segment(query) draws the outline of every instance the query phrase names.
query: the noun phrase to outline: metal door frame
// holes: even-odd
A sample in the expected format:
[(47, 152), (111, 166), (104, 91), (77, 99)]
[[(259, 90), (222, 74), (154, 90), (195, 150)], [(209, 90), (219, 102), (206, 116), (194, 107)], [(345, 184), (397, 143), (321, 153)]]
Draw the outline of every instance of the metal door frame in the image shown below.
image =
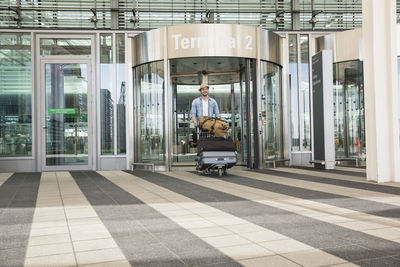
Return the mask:
[[(38, 147), (38, 153), (39, 169), (43, 171), (72, 170), (90, 170), (94, 169), (95, 156), (94, 145), (96, 136), (94, 131), (95, 121), (94, 117), (95, 113), (93, 110), (95, 106), (93, 88), (92, 84), (93, 82), (93, 70), (90, 57), (88, 56), (69, 56), (67, 57), (63, 56), (56, 59), (40, 59), (40, 65), (38, 93), (39, 104), (40, 108), (38, 129), (40, 144)], [(87, 99), (88, 111), (88, 165), (71, 165), (49, 166), (46, 165), (46, 131), (45, 124), (46, 120), (45, 116), (46, 112), (45, 107), (46, 100), (45, 83), (45, 64), (86, 64), (87, 68), (88, 76)]]

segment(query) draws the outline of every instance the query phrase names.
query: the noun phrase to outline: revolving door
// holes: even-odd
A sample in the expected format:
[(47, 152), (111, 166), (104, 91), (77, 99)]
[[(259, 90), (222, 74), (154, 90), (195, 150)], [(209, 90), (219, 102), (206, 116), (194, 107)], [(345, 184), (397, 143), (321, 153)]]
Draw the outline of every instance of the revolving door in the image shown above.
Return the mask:
[(283, 158), (283, 145), (281, 91), (281, 67), (279, 63), (279, 36), (258, 28), (236, 25), (180, 25), (146, 32), (132, 38), (133, 65), (133, 100), (132, 155), (130, 159), (132, 165), (159, 170), (170, 170), (174, 166), (194, 166), (197, 152), (195, 128), (190, 116), (192, 101), (200, 95), (198, 88), (202, 82), (210, 85), (209, 96), (215, 99), (219, 107), (221, 118), (229, 123), (228, 135), (236, 147), (239, 164), (252, 168), (260, 168), (267, 162)]

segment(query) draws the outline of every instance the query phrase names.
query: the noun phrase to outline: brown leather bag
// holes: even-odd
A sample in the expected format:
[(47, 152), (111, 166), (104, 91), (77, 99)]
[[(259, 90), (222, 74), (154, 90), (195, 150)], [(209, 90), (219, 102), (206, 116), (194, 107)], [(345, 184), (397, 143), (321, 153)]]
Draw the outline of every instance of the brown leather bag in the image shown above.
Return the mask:
[(213, 118), (209, 116), (202, 116), (201, 118), (200, 116), (200, 121), (199, 125), (200, 129), (204, 130), (209, 132), (217, 137), (222, 137), (228, 134), (228, 132), (229, 126), (227, 122), (217, 118)]

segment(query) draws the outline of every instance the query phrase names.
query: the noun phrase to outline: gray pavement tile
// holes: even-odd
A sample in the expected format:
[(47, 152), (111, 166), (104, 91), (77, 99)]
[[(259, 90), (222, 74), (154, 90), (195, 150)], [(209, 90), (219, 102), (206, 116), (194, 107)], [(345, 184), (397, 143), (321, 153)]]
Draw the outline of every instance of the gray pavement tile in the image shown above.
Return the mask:
[[(392, 250), (400, 250), (400, 244), (398, 243), (376, 237), (360, 232), (352, 230), (333, 224), (328, 223), (270, 206), (261, 204), (215, 190), (170, 177), (160, 173), (152, 173), (141, 171), (134, 171), (133, 174), (155, 184), (190, 198), (249, 221), (258, 225), (279, 233), (316, 248), (323, 249), (334, 255), (350, 261), (365, 259), (369, 259), (393, 255)], [(248, 181), (250, 185), (262, 185), (262, 189), (282, 193), (280, 190), (275, 190), (277, 187), (269, 188), (263, 182), (259, 183), (255, 180), (238, 177), (228, 176), (223, 179), (233, 183), (238, 183), (237, 180), (241, 180), (240, 184)], [(361, 242), (369, 244), (376, 244), (378, 248), (369, 249), (364, 246), (354, 244), (353, 239), (357, 240), (357, 244)], [(287, 193), (289, 193), (294, 190), (292, 187), (278, 187)], [(388, 247), (392, 249), (389, 251), (383, 251)], [(309, 191), (301, 191), (309, 195)], [(271, 182), (267, 185), (274, 185)], [(170, 183), (172, 179), (175, 183)]]
[[(108, 180), (96, 172), (71, 172), (71, 174), (80, 188), (94, 208), (105, 225), (131, 264), (140, 266), (148, 264), (152, 266), (184, 266), (186, 262), (193, 261), (194, 265), (211, 263), (210, 260), (216, 262), (230, 262), (233, 260), (226, 256), (174, 222)], [(184, 246), (182, 238), (176, 236), (172, 237), (178, 233), (187, 240), (191, 245)], [(101, 205), (97, 204), (101, 201)]]

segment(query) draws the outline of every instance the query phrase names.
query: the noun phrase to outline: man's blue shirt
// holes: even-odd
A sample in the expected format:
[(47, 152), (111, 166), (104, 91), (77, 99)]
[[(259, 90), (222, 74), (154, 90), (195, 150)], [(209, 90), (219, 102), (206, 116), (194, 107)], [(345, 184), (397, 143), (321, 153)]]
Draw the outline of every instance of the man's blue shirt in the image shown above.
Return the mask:
[[(202, 115), (203, 117), (203, 111), (202, 98), (201, 96), (193, 100), (191, 109), (190, 116), (191, 117), (195, 116), (197, 120), (198, 124)], [(212, 98), (210, 97), (208, 97), (208, 115), (212, 117), (219, 117), (220, 115), (217, 102)]]

